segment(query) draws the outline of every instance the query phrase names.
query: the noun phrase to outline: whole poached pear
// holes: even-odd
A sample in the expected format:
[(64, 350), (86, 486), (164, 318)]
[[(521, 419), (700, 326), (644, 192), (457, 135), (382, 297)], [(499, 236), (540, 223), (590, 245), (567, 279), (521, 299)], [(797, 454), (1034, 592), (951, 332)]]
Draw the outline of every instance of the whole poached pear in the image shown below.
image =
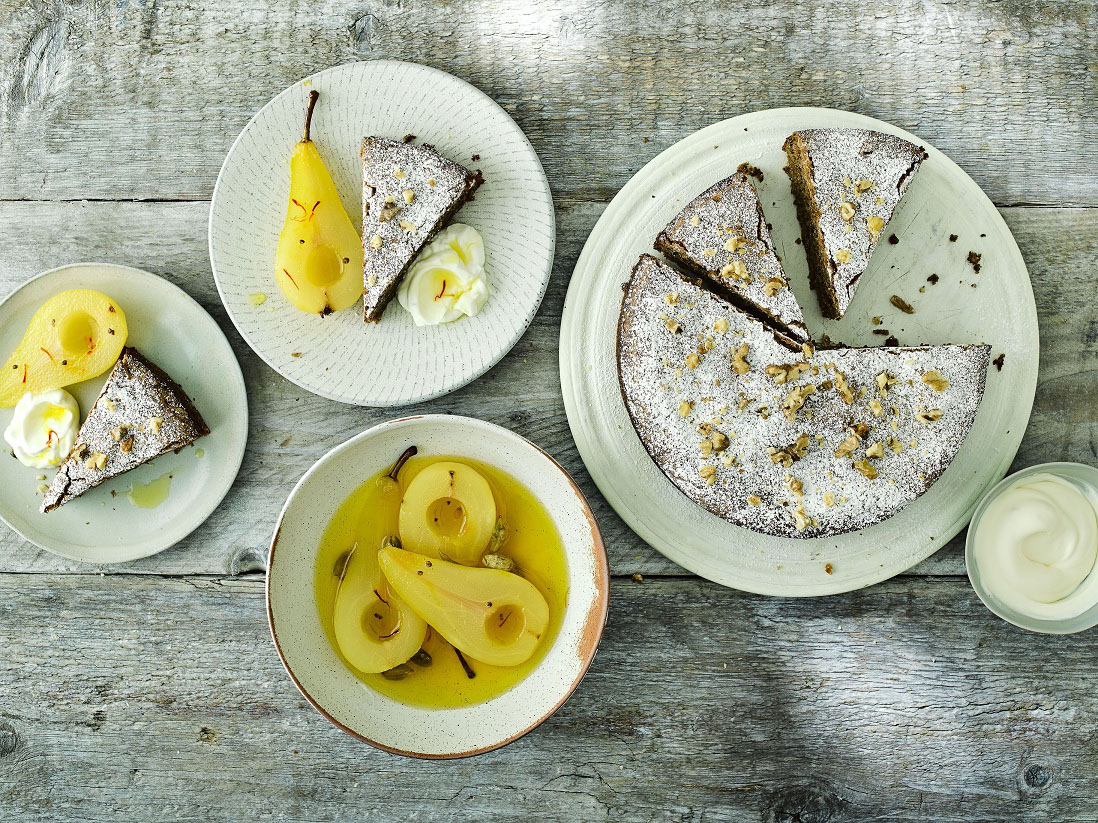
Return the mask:
[(350, 307), (358, 301), (362, 292), (363, 252), (360, 237), (343, 206), (333, 180), (310, 134), (312, 115), (319, 93), (313, 89), (309, 95), (303, 139), (295, 145), (291, 162), (291, 182), (286, 219), (280, 234), (275, 260), (276, 279), (281, 290), (292, 304), (303, 311), (323, 315)]

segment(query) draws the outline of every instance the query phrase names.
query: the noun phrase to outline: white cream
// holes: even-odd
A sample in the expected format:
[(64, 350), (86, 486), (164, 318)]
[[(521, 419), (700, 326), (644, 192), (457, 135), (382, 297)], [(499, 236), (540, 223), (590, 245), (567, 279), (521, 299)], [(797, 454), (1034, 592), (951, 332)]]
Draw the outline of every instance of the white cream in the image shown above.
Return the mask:
[(25, 465), (38, 468), (56, 467), (66, 458), (74, 446), (79, 428), (79, 410), (76, 400), (64, 389), (56, 389), (38, 393), (28, 392), (16, 404), (12, 419), (4, 433), (4, 437), (19, 461)]
[(974, 556), (984, 588), (1001, 603), (1027, 616), (1048, 620), (1062, 620), (1078, 616), (1098, 602), (1098, 573), (1093, 573), (1098, 553), (1098, 495), (1053, 474), (1039, 473), (1022, 479), (999, 494), (984, 510), (977, 525), (974, 540)]
[(423, 250), (402, 281), (397, 294), (398, 301), (412, 316), (416, 326), (438, 325), (477, 314), (486, 303), (489, 293), (484, 276), (484, 245), (480, 233), (470, 226), (457, 222), (439, 233)]

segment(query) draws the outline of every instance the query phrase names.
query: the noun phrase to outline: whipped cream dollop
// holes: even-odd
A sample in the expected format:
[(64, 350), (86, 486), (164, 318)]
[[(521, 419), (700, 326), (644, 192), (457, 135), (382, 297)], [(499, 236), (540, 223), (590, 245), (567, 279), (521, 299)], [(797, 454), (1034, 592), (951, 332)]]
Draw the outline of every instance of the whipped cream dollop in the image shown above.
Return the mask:
[(455, 223), (442, 231), (424, 248), (402, 281), (397, 294), (398, 301), (412, 316), (416, 326), (436, 325), (475, 315), (483, 308), (490, 294), (484, 276), (485, 253), (483, 239), (477, 230), (465, 224)]
[(38, 468), (56, 467), (67, 457), (74, 445), (80, 425), (79, 407), (74, 397), (62, 388), (41, 392), (27, 392), (16, 404), (11, 422), (5, 429), (4, 437), (19, 461), (25, 465)]
[(976, 527), (974, 553), (981, 581), (989, 593), (1005, 605), (1021, 613), (1038, 619), (1061, 620), (1077, 616), (1098, 602), (1098, 573), (1094, 573), (1098, 550), (1098, 493), (1050, 473), (1040, 473), (1021, 479), (998, 495), (985, 509)]

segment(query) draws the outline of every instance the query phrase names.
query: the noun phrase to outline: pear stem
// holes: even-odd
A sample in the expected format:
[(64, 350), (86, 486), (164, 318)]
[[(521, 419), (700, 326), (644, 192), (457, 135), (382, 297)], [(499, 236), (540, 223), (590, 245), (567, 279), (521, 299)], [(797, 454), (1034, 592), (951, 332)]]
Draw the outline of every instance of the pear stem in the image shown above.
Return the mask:
[(314, 108), (320, 93), (314, 89), (310, 91), (308, 98), (303, 142), (311, 142), (310, 134), (311, 122)]
[(469, 679), (473, 679), (477, 676), (474, 670), (473, 670), (460, 650), (455, 647), (453, 648), (466, 674)]
[(413, 445), (404, 451), (398, 459), (391, 470), (388, 475), (392, 480), (397, 481), (399, 473), (407, 461), (418, 453), (417, 447)]

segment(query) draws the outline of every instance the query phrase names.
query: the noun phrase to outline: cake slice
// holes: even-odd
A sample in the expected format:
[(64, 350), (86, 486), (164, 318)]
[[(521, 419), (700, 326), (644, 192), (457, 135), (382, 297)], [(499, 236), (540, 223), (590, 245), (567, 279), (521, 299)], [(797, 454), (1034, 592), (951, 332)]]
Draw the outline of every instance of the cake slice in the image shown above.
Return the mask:
[(635, 431), (655, 464), (685, 496), (735, 525), (770, 535), (803, 538), (835, 535), (861, 529), (891, 517), (926, 491), (953, 460), (972, 425), (984, 391), (990, 353), (987, 346), (935, 346), (813, 350), (809, 343), (799, 347), (706, 289), (683, 279), (673, 268), (645, 254), (638, 263), (625, 290), (618, 332), (618, 367), (622, 393)]
[(773, 244), (754, 185), (746, 173), (740, 171), (715, 184), (689, 203), (658, 235), (654, 248), (691, 273), (703, 278), (739, 307), (781, 329), (787, 336), (800, 341), (809, 339), (801, 309), (790, 287)]
[(365, 137), (362, 142), (363, 198), (362, 236), (364, 257), (364, 318), (368, 323), (378, 321), (418, 252), (452, 217), (483, 181), (480, 171), (473, 172), (441, 155), (431, 146), (414, 144), (377, 137)]
[(49, 512), (100, 484), (170, 451), (178, 449), (209, 433), (208, 427), (181, 387), (159, 368), (132, 348), (126, 347), (109, 375), (103, 388), (80, 429), (73, 450), (59, 468), (44, 498), (41, 511)]
[(829, 128), (798, 131), (789, 136), (783, 146), (789, 160), (785, 170), (789, 175), (809, 267), (810, 279), (825, 317), (839, 319), (846, 311), (873, 252), (900, 201), (927, 154), (923, 148), (898, 137), (870, 130)]

